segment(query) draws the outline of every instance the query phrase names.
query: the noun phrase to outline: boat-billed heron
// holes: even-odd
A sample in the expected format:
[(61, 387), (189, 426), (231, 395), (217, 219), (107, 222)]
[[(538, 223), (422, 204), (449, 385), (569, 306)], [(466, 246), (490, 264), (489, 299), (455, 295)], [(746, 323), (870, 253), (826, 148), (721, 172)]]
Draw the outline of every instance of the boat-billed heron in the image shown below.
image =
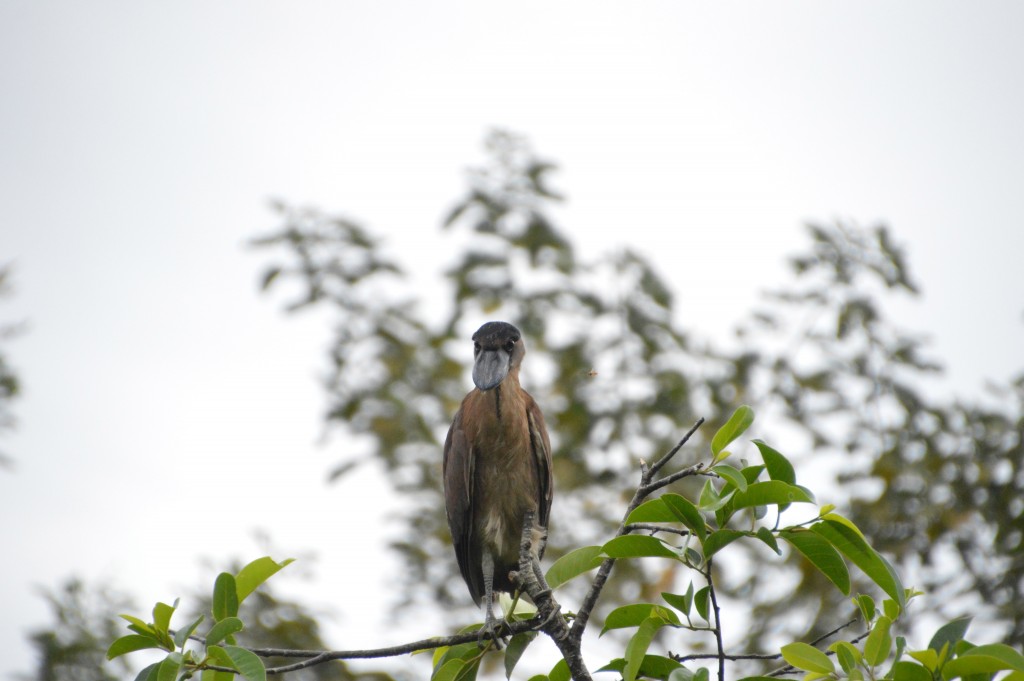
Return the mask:
[(535, 520), (533, 547), (538, 559), (542, 556), (553, 491), (550, 444), (542, 413), (533, 398), (519, 385), (519, 369), (526, 351), (521, 333), (514, 325), (504, 322), (487, 322), (472, 337), (474, 348), (473, 383), (477, 386), (464, 398), (449, 430), (444, 447), (443, 474), (447, 517), (460, 569), (475, 604), (485, 603), (485, 626), (491, 634), (494, 630), (493, 603), (495, 591), (513, 592), (515, 588), (508, 573), (518, 569), (524, 514), (532, 510)]

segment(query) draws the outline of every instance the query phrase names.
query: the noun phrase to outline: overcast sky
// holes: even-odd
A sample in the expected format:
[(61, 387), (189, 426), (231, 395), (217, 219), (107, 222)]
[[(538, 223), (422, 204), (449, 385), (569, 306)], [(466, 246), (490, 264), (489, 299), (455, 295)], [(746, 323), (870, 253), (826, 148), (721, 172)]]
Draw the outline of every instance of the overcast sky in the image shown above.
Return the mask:
[(33, 590), (72, 575), (111, 581), (146, 605), (211, 581), (228, 560), (260, 555), (252, 531), (265, 528), (281, 556), (315, 553), (308, 585), (281, 575), (275, 582), (342, 616), (328, 630), (337, 647), (384, 645), (435, 634), (428, 618), (405, 616), (391, 635), (368, 634), (356, 618), (385, 622), (387, 561), (379, 548), (386, 533), (375, 470), (329, 487), (324, 473), (344, 453), (344, 441), (318, 446), (322, 397), (316, 381), (329, 331), (322, 317), (287, 318), (255, 288), (265, 257), (244, 248), (247, 239), (275, 225), (267, 200), (277, 198), (347, 214), (377, 231), (424, 282), (451, 260), (438, 221), (464, 188), (464, 168), (481, 160), (480, 141), (493, 125), (525, 133), (539, 153), (561, 164), (554, 182), (570, 199), (558, 217), (588, 257), (628, 245), (652, 256), (675, 289), (686, 329), (718, 336), (782, 276), (784, 256), (802, 245), (805, 220), (886, 221), (908, 249), (924, 299), (898, 309), (906, 326), (931, 333), (934, 353), (946, 360), (951, 387), (968, 395), (986, 379), (1004, 380), (1023, 364), (1024, 256), (1024, 5), (1015, 2), (705, 3), (199, 2), (50, 2), (6, 0), (0, 4), (0, 262), (14, 262), (15, 296), (0, 303), (0, 321), (27, 320), (27, 333), (3, 347), (25, 383), (17, 430), (0, 441), (17, 466), (1, 473), (0, 674), (31, 668), (25, 631), (46, 621), (46, 607)]

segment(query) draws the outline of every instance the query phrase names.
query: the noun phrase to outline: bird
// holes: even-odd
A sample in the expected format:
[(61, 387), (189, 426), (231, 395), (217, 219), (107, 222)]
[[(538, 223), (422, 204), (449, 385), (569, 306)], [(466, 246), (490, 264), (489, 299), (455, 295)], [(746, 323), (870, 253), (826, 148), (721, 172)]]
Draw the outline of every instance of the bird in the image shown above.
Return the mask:
[(472, 335), (474, 358), (472, 377), (475, 388), (466, 395), (454, 417), (444, 444), (443, 473), (446, 514), (460, 571), (476, 606), (485, 605), (485, 630), (494, 638), (495, 624), (492, 608), (496, 591), (513, 593), (516, 589), (508, 573), (518, 569), (524, 514), (534, 512), (533, 550), (538, 561), (543, 555), (548, 521), (553, 495), (551, 447), (543, 415), (535, 400), (520, 386), (519, 375), (526, 348), (520, 330), (508, 322), (493, 321), (484, 324)]

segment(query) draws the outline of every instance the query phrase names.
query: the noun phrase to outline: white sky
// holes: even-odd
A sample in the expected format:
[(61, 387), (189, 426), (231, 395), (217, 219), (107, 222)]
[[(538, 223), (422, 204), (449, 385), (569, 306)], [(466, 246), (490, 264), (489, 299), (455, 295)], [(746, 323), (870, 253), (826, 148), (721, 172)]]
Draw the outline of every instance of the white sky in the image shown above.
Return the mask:
[(652, 256), (678, 291), (683, 323), (697, 334), (722, 334), (783, 273), (782, 257), (804, 243), (801, 222), (841, 217), (867, 224), (884, 219), (910, 248), (911, 264), (927, 295), (918, 305), (898, 308), (908, 326), (929, 331), (957, 389), (969, 393), (986, 378), (1003, 379), (1022, 366), (1024, 295), (1024, 82), (1024, 4), (1006, 2), (583, 3), (321, 2), (49, 2), (6, 0), (0, 6), (0, 261), (15, 261), (16, 297), (0, 302), (0, 320), (28, 319), (28, 334), (4, 346), (25, 384), (17, 431), (0, 442), (18, 463), (15, 472), (1, 472), (0, 673), (31, 668), (24, 632), (45, 622), (47, 609), (33, 591), (72, 574), (112, 580), (147, 605), (212, 581), (214, 571), (198, 564), (260, 555), (252, 531), (263, 527), (284, 554), (316, 553), (313, 583), (276, 577), (277, 586), (344, 615), (329, 631), (337, 647), (370, 647), (436, 634), (429, 618), (407, 615), (390, 633), (369, 633), (356, 619), (386, 622), (388, 561), (380, 551), (386, 508), (374, 470), (329, 487), (324, 472), (344, 453), (344, 441), (318, 447), (322, 395), (316, 382), (329, 330), (321, 317), (285, 318), (255, 287), (266, 256), (245, 251), (246, 239), (275, 225), (266, 200), (275, 197), (345, 213), (376, 229), (423, 280), (449, 262), (438, 220), (463, 190), (463, 168), (478, 161), (484, 131), (500, 125), (528, 134), (536, 150), (562, 165), (554, 183), (570, 197), (559, 217), (588, 257), (626, 244)]

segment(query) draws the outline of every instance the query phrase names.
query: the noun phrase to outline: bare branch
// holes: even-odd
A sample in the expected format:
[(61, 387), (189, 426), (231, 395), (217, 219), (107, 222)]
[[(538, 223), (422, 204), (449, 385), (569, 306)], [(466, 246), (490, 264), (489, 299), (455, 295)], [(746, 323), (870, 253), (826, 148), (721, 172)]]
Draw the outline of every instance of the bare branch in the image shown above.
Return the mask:
[[(623, 520), (614, 536), (618, 537), (628, 533), (626, 519), (646, 498), (650, 493), (669, 483), (651, 482), (654, 476), (679, 450), (692, 436), (705, 420), (701, 417), (674, 448), (650, 467), (642, 466), (641, 480), (635, 493), (623, 516)], [(607, 557), (602, 563), (577, 613), (570, 631), (570, 636), (578, 646), (589, 620), (590, 615), (597, 602), (611, 572), (616, 559)], [(697, 474), (703, 467), (702, 463), (679, 472), (681, 473), (689, 471), (687, 475)], [(679, 479), (686, 477), (678, 473), (668, 477)]]

